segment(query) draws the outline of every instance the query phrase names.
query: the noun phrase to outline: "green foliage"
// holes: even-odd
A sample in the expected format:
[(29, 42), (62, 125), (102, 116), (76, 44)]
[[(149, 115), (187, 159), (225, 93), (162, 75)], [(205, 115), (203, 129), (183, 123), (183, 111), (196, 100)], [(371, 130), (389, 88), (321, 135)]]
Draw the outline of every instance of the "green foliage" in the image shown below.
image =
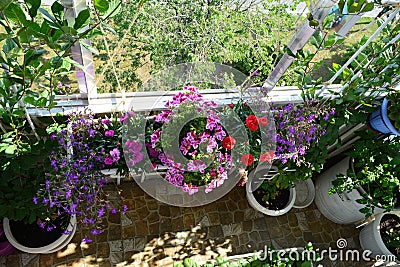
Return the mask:
[[(3, 45), (0, 57), (0, 62), (4, 71), (0, 77), (0, 168), (1, 172), (0, 189), (0, 217), (7, 217), (11, 219), (33, 221), (40, 212), (40, 206), (33, 207), (32, 198), (43, 182), (45, 169), (47, 165), (46, 154), (47, 156), (52, 143), (42, 141), (47, 134), (39, 129), (35, 129), (24, 107), (51, 108), (55, 106), (54, 97), (58, 83), (78, 67), (83, 67), (71, 58), (71, 47), (89, 34), (99, 24), (94, 24), (87, 28), (90, 21), (90, 9), (81, 10), (76, 19), (65, 17), (65, 7), (58, 1), (54, 2), (50, 8), (41, 8), (41, 1), (32, 0), (0, 2), (0, 37)], [(113, 12), (102, 6), (100, 12)]]
[[(190, 267), (194, 266), (203, 267), (212, 267), (216, 266), (221, 267), (308, 267), (312, 266), (312, 263), (319, 261), (319, 256), (315, 252), (310, 242), (303, 251), (299, 250), (297, 254), (294, 253), (290, 254), (289, 251), (291, 250), (275, 250), (272, 248), (268, 247), (266, 251), (261, 252), (250, 257), (236, 259), (234, 260), (228, 260), (218, 256), (215, 260), (215, 263), (210, 261), (202, 265), (201, 266), (189, 258), (185, 258), (183, 263), (174, 262), (174, 267)], [(294, 257), (297, 255), (299, 258)], [(300, 259), (303, 257), (304, 255), (304, 259)]]
[(390, 94), (389, 94), (387, 98), (389, 101), (388, 112), (388, 116), (394, 123), (395, 128), (400, 130), (400, 93), (398, 92), (394, 92)]
[[(149, 66), (152, 73), (176, 64), (192, 62), (215, 62), (227, 64), (249, 75), (258, 69), (257, 83), (264, 83), (274, 64), (284, 52), (283, 44), (290, 34), (295, 22), (295, 17), (286, 11), (287, 5), (272, 5), (270, 1), (264, 1), (263, 6), (253, 4), (252, 8), (235, 0), (203, 0), (195, 2), (188, 0), (179, 0), (162, 2), (154, 0), (145, 2), (139, 11), (135, 5), (123, 6), (123, 12), (114, 17), (113, 25), (119, 36), (111, 35), (107, 40), (117, 74), (119, 78), (119, 83), (125, 91), (134, 91), (133, 85), (139, 81), (139, 77), (135, 76), (135, 70), (145, 64)], [(107, 64), (98, 68), (96, 72), (103, 74), (106, 82), (102, 85), (101, 90), (115, 92), (118, 86), (112, 66)], [(103, 40), (97, 39), (94, 45), (101, 50), (107, 52)], [(126, 19), (126, 13), (135, 14), (139, 12), (138, 17)], [(108, 60), (110, 55), (100, 54), (100, 60)], [(282, 80), (281, 84), (288, 84), (290, 80)], [(268, 13), (263, 10), (268, 8)]]
[(400, 170), (398, 166), (400, 163), (400, 139), (376, 139), (375, 135), (369, 131), (365, 132), (359, 132), (361, 139), (354, 143), (354, 148), (348, 154), (353, 160), (354, 167), (348, 170), (346, 175), (340, 174), (333, 183), (333, 187), (330, 191), (331, 194), (336, 193), (350, 192), (354, 189), (361, 187), (365, 190), (366, 194), (362, 199), (356, 200), (360, 203), (365, 205), (361, 212), (365, 213), (367, 217), (373, 214), (375, 207), (379, 206), (389, 211), (400, 206)]
[(15, 154), (15, 151), (18, 147), (12, 145), (4, 146), (10, 139), (6, 140), (2, 139), (0, 149), (0, 170), (1, 174), (0, 183), (0, 218), (6, 217), (12, 220), (24, 220), (28, 222), (33, 222), (45, 212), (45, 208), (41, 205), (34, 205), (33, 200), (37, 190), (41, 187), (45, 180), (45, 172), (50, 166), (48, 157), (50, 153), (56, 146), (54, 142), (50, 140), (46, 141), (40, 141), (28, 147), (28, 145), (25, 146), (26, 152), (20, 153), (9, 161), (9, 156)]

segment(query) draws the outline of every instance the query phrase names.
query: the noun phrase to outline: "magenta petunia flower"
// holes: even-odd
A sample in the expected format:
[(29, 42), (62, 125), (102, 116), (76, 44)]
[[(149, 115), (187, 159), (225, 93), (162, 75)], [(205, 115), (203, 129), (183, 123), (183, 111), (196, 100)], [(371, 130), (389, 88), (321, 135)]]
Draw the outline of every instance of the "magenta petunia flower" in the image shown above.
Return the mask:
[(112, 158), (107, 157), (106, 159), (105, 157), (104, 163), (107, 165), (112, 165), (113, 161)]
[(120, 158), (120, 150), (119, 152), (118, 148), (114, 148), (114, 149), (110, 151), (110, 154), (113, 160), (113, 162), (117, 162)]
[(106, 137), (110, 137), (114, 136), (114, 130), (107, 130), (106, 132), (105, 130), (105, 135)]
[(140, 143), (136, 140), (129, 140), (125, 142), (125, 145), (127, 149), (130, 153), (134, 153), (139, 152), (142, 150), (142, 144)]

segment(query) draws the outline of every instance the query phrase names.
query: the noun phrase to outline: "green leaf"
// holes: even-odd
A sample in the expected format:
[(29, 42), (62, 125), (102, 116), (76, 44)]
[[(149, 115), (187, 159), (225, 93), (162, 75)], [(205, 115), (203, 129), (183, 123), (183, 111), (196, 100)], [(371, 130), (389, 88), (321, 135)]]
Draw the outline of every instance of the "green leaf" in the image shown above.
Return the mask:
[(80, 12), (75, 20), (73, 28), (77, 30), (89, 24), (90, 18), (90, 14), (89, 9), (85, 9)]
[(25, 27), (28, 23), (28, 21), (24, 12), (20, 6), (16, 4), (12, 3), (5, 9), (5, 11), (4, 12), (8, 19), (16, 23), (17, 24), (21, 24)]
[(79, 40), (79, 43), (84, 47), (90, 51), (92, 53), (96, 55), (99, 55), (99, 52), (94, 48), (90, 45), (84, 42), (83, 40)]
[(10, 38), (14, 37), (13, 36), (13, 35), (5, 33), (0, 33), (0, 41)]
[(66, 57), (62, 59), (67, 62), (76, 67), (78, 67), (78, 68), (83, 70), (84, 68), (84, 66), (75, 61), (68, 57)]
[(313, 36), (311, 36), (310, 41), (310, 42), (313, 46), (318, 47), (319, 45), (316, 38)]
[(288, 55), (292, 57), (296, 57), (296, 56), (289, 47), (286, 47), (285, 51)]
[(374, 2), (369, 2), (371, 3), (367, 3), (363, 8), (361, 11), (361, 12), (365, 13), (363, 12), (368, 12), (373, 10), (374, 8)]
[(335, 43), (335, 38), (328, 38), (325, 42), (325, 44), (324, 44), (326, 48), (328, 48), (334, 45)]
[(309, 21), (309, 26), (312, 27), (318, 27), (319, 26), (319, 22), (316, 20), (313, 20)]
[(101, 22), (103, 23), (101, 23), (103, 28), (108, 31), (114, 34), (117, 34), (117, 32), (111, 27), (105, 23)]
[(335, 72), (337, 72), (341, 67), (339, 64), (335, 63), (333, 63), (332, 66)]
[(344, 0), (340, 0), (338, 4), (338, 8), (339, 8), (341, 14), (343, 14), (345, 2), (347, 1)]
[[(107, 3), (109, 3), (109, 7), (108, 9), (102, 16), (103, 19), (110, 15), (110, 17), (113, 17), (118, 14), (121, 10), (121, 1), (119, 0), (111, 0)], [(113, 13), (112, 14), (112, 15), (109, 14)]]
[(28, 11), (31, 18), (32, 18), (36, 17), (38, 9), (39, 9), (41, 4), (41, 0), (25, 0), (25, 4), (26, 3), (28, 7)]
[(35, 104), (36, 102), (34, 97), (30, 96), (27, 96), (23, 98), (23, 102), (26, 104), (36, 105)]
[(94, 0), (94, 6), (97, 10), (101, 12), (105, 12), (109, 9), (109, 5), (108, 0)]
[(52, 11), (54, 16), (60, 24), (63, 21), (64, 17), (64, 6), (62, 5), (57, 1), (56, 1), (52, 4), (51, 9)]
[(77, 29), (76, 31), (74, 28), (67, 26), (62, 26), (61, 29), (64, 33), (69, 35), (76, 36), (78, 35)]
[(358, 13), (360, 11), (361, 7), (359, 4), (360, 3), (353, 3), (352, 5), (348, 5), (348, 12), (351, 13)]
[(301, 267), (311, 267), (311, 263), (307, 261), (308, 262), (303, 262), (301, 265)]
[(36, 105), (34, 106), (41, 107), (46, 107), (47, 102), (47, 98), (45, 97), (41, 97), (36, 101)]
[(14, 155), (14, 153), (17, 148), (18, 147), (14, 144), (9, 144), (9, 146), (5, 149), (5, 153), (9, 155)]
[(46, 10), (42, 8), (39, 8), (39, 11), (43, 14), (44, 18), (48, 23), (48, 27), (49, 26), (53, 28), (59, 29), (60, 27), (57, 23), (56, 19)]
[(8, 5), (13, 1), (11, 0), (0, 0), (0, 11), (2, 11), (8, 7)]

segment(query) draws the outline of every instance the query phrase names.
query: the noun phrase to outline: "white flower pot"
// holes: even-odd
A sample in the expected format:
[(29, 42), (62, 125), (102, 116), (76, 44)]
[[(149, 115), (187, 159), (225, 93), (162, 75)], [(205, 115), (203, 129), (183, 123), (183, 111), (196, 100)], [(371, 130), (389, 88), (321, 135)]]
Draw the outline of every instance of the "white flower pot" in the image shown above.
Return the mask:
[(62, 234), (57, 240), (50, 244), (42, 247), (34, 248), (27, 247), (21, 244), (16, 240), (12, 234), (8, 218), (3, 218), (3, 227), (7, 238), (12, 245), (19, 250), (29, 253), (37, 253), (46, 254), (55, 252), (67, 246), (73, 237), (75, 233), (77, 225), (76, 215), (71, 215), (70, 222), (66, 230), (72, 232), (68, 235)]
[(382, 255), (384, 255), (386, 259), (392, 258), (393, 259), (395, 258), (394, 254), (389, 251), (383, 241), (380, 232), (380, 225), (382, 217), (386, 214), (394, 214), (400, 217), (400, 211), (393, 211), (386, 213), (382, 213), (375, 215), (375, 219), (361, 230), (359, 237), (360, 243), (363, 250), (369, 250), (373, 253), (371, 255), (378, 260), (383, 259)]
[[(317, 178), (315, 187), (316, 191), (315, 202), (319, 210), (325, 217), (334, 222), (340, 224), (350, 224), (365, 219), (365, 215), (358, 210), (366, 206), (355, 201), (362, 198), (360, 192), (361, 188), (352, 190), (350, 193), (345, 192), (342, 194), (334, 194), (330, 195), (328, 192), (332, 187), (332, 181), (336, 180), (336, 175), (340, 173), (345, 175), (350, 167), (350, 158), (346, 157), (327, 170), (320, 174)], [(376, 213), (380, 213), (384, 211), (383, 209), (376, 207), (374, 211)]]
[(312, 179), (309, 179), (295, 183), (296, 197), (296, 199), (293, 207), (296, 208), (305, 208), (309, 206), (314, 201), (315, 195), (315, 188)]
[[(296, 196), (296, 192), (294, 187), (293, 187), (289, 189), (290, 193), (288, 204), (283, 209), (279, 210), (271, 210), (266, 208), (260, 204), (258, 202), (255, 198), (253, 194), (253, 189), (251, 185), (254, 179), (253, 178), (251, 174), (249, 176), (249, 180), (246, 184), (246, 193), (247, 199), (251, 207), (252, 207), (256, 210), (264, 214), (271, 216), (279, 216), (284, 214), (290, 211), (293, 206), (295, 202)], [(262, 173), (264, 170), (262, 168), (261, 170), (256, 171)], [(268, 170), (264, 171), (268, 173)]]

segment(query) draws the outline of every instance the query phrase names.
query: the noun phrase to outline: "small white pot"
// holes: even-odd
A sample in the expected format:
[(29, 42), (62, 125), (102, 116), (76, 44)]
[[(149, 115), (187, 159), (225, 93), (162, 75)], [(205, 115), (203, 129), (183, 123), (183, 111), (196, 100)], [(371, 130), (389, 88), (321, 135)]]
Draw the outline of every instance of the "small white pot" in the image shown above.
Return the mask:
[(68, 235), (62, 234), (57, 240), (50, 244), (42, 247), (37, 248), (33, 248), (27, 247), (19, 243), (13, 236), (10, 228), (9, 219), (4, 217), (3, 222), (3, 227), (7, 238), (12, 245), (19, 250), (24, 252), (31, 253), (37, 253), (46, 254), (55, 252), (67, 246), (73, 237), (75, 233), (77, 226), (76, 215), (71, 215), (70, 222), (66, 230), (72, 232)]
[(385, 214), (396, 214), (400, 219), (400, 211), (392, 211), (387, 213), (382, 213), (375, 215), (375, 220), (370, 223), (364, 227), (361, 231), (359, 236), (360, 244), (363, 250), (368, 250), (372, 252), (372, 256), (378, 260), (382, 260), (384, 255), (385, 259), (391, 258), (395, 260), (395, 255), (388, 250), (382, 239), (380, 232), (380, 226), (381, 220)]
[[(350, 158), (348, 157), (340, 161), (322, 173), (317, 178), (315, 187), (316, 191), (315, 202), (319, 210), (325, 217), (334, 222), (340, 224), (351, 224), (361, 220), (365, 219), (365, 215), (358, 210), (362, 209), (366, 205), (357, 203), (356, 200), (362, 198), (361, 192), (362, 188), (354, 189), (350, 193), (345, 192), (342, 194), (334, 194), (330, 195), (328, 192), (333, 187), (332, 182), (336, 179), (336, 175), (340, 173), (345, 175), (350, 167)], [(374, 213), (382, 213), (384, 210), (375, 206)]]
[[(284, 214), (290, 211), (293, 206), (295, 202), (296, 196), (296, 192), (294, 187), (289, 189), (290, 191), (289, 200), (287, 205), (283, 209), (279, 210), (270, 210), (258, 203), (253, 194), (254, 188), (252, 188), (254, 185), (254, 178), (255, 177), (254, 172), (253, 174), (249, 174), (249, 180), (246, 184), (246, 193), (247, 199), (251, 207), (252, 207), (258, 211), (267, 215), (272, 216), (279, 216)], [(256, 171), (263, 176), (268, 173), (268, 169), (264, 169), (263, 168), (259, 169), (253, 170), (253, 172)], [(270, 169), (273, 170), (273, 168)]]
[(312, 179), (309, 179), (295, 183), (296, 195), (296, 199), (293, 207), (296, 208), (305, 208), (309, 206), (314, 201), (315, 195), (315, 188)]

